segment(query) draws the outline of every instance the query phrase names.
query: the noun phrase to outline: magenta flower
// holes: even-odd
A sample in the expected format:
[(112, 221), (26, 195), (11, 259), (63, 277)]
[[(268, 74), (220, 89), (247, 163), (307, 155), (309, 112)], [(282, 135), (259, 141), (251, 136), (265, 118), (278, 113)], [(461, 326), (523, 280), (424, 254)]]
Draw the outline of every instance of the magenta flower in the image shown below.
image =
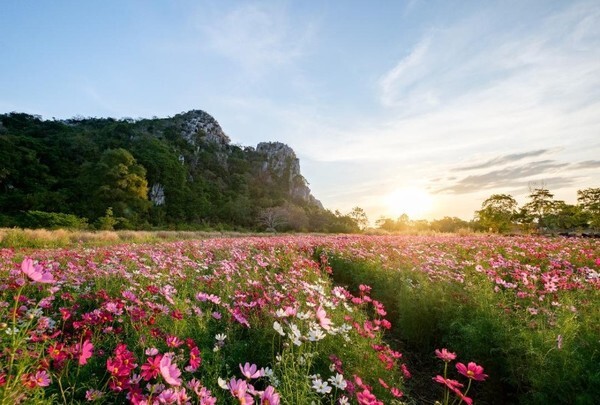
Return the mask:
[(193, 347), (190, 351), (189, 367), (192, 372), (196, 371), (200, 366), (202, 361), (200, 350), (196, 347)]
[(455, 380), (451, 379), (447, 379), (441, 376), (442, 375), (438, 375), (432, 379), (436, 382), (446, 386), (448, 388), (453, 391), (458, 390), (458, 389), (463, 387), (463, 384)]
[(144, 380), (148, 381), (157, 376), (160, 372), (160, 364), (162, 359), (162, 355), (156, 355), (158, 356), (148, 358), (146, 363), (141, 366), (141, 376)]
[(473, 403), (473, 402), (472, 398), (468, 397), (459, 390), (457, 389), (458, 390), (454, 390), (454, 392), (461, 401), (462, 402), (463, 402), (467, 405), (472, 405)]
[(22, 261), (21, 268), (22, 272), (28, 276), (31, 280), (35, 282), (46, 283), (54, 283), (55, 281), (52, 274), (49, 272), (44, 271), (42, 266), (38, 264), (34, 265), (32, 259), (27, 258)]
[(93, 344), (87, 339), (81, 344), (77, 344), (76, 347), (76, 351), (79, 355), (78, 359), (79, 365), (84, 365), (86, 364), (88, 359), (92, 356), (93, 352)]
[(483, 373), (484, 369), (480, 366), (473, 362), (469, 362), (467, 366), (460, 362), (456, 364), (456, 368), (459, 373), (471, 379), (478, 381), (483, 381), (489, 376)]
[(278, 393), (276, 393), (274, 387), (270, 386), (268, 386), (262, 394), (260, 398), (261, 400), (260, 404), (263, 405), (279, 405), (280, 401), (280, 397)]
[(242, 373), (247, 379), (253, 379), (258, 378), (262, 376), (262, 372), (259, 370), (255, 364), (250, 365), (247, 361), (244, 366), (240, 364), (239, 366)]
[(442, 348), (441, 350), (435, 349), (435, 353), (437, 357), (445, 362), (449, 362), (455, 359), (456, 359), (456, 354), (447, 350), (446, 348)]
[(401, 398), (404, 395), (402, 391), (395, 387), (392, 387), (390, 391), (393, 396), (397, 398)]
[(180, 386), (182, 382), (180, 378), (181, 373), (176, 364), (171, 363), (171, 354), (165, 354), (162, 358), (160, 362), (160, 372), (165, 380), (168, 384), (176, 386)]

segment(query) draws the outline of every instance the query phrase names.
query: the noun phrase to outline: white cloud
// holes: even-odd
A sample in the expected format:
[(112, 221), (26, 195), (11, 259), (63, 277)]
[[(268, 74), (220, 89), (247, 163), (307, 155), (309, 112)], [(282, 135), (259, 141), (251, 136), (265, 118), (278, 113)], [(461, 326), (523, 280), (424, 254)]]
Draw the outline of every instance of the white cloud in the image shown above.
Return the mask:
[(250, 4), (242, 5), (230, 11), (226, 15), (216, 17), (208, 25), (204, 19), (201, 22), (201, 29), (205, 32), (209, 47), (214, 51), (237, 63), (248, 73), (254, 76), (260, 76), (271, 70), (275, 66), (287, 65), (301, 57), (306, 51), (307, 47), (315, 33), (315, 26), (310, 22), (299, 28), (294, 25), (286, 9), (279, 5)]
[[(426, 73), (424, 69), (419, 69), (423, 64), (424, 58), (430, 47), (431, 43), (431, 37), (425, 37), (420, 41), (408, 55), (399, 61), (395, 67), (388, 72), (380, 79), (379, 84), (381, 91), (381, 103), (388, 108), (397, 105), (402, 93), (406, 93), (410, 90), (410, 86), (421, 80)], [(426, 93), (422, 99), (426, 100), (431, 97)]]

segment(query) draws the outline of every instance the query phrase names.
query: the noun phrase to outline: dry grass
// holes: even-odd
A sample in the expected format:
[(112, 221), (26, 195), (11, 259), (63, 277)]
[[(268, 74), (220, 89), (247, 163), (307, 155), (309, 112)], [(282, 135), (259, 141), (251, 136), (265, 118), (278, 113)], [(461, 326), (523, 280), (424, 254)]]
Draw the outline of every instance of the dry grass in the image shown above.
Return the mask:
[(232, 237), (249, 236), (249, 233), (229, 232), (178, 231), (87, 231), (57, 229), (59, 230), (7, 228), (0, 228), (0, 248), (15, 248), (19, 247), (36, 248), (50, 248), (67, 247), (79, 245), (90, 246), (110, 245), (121, 243), (154, 243), (164, 241), (203, 239), (219, 237)]

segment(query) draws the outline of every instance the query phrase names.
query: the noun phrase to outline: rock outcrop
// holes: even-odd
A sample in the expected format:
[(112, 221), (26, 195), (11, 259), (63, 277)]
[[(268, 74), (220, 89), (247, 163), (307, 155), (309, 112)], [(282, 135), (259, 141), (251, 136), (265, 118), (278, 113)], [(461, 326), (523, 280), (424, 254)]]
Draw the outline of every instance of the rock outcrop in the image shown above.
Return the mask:
[(296, 200), (323, 208), (322, 203), (312, 195), (306, 180), (302, 175), (300, 169), (300, 162), (292, 148), (285, 144), (278, 142), (262, 142), (257, 145), (256, 152), (264, 155), (265, 160), (261, 168), (262, 172), (268, 174), (276, 176), (279, 179), (286, 181), (289, 186), (288, 190), (290, 197)]
[(196, 137), (200, 136), (204, 141), (222, 146), (229, 144), (230, 138), (226, 135), (217, 121), (209, 114), (201, 110), (193, 110), (176, 115), (173, 119), (179, 124), (181, 131), (181, 136), (191, 144), (196, 145)]

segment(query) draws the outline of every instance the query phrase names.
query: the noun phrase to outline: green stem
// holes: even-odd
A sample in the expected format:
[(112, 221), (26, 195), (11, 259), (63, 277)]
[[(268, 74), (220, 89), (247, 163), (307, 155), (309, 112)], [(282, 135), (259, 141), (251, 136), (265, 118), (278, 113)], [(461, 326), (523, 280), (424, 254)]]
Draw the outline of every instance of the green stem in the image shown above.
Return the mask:
[[(450, 392), (449, 388), (446, 385), (445, 390), (444, 401), (444, 405), (448, 405), (449, 402)], [(444, 362), (444, 379), (448, 378), (447, 377), (447, 372), (448, 362)]]
[(23, 284), (19, 289), (16, 296), (11, 317), (12, 324), (11, 343), (11, 349), (8, 369), (7, 370), (7, 376), (6, 387), (3, 394), (2, 403), (5, 403), (6, 396), (8, 391), (9, 391), (8, 387), (10, 387), (13, 381), (12, 369), (14, 364), (14, 360), (16, 355), (17, 349), (16, 338), (17, 340), (17, 335), (15, 331), (16, 327), (16, 319), (18, 307), (19, 302), (21, 294), (25, 284)]

